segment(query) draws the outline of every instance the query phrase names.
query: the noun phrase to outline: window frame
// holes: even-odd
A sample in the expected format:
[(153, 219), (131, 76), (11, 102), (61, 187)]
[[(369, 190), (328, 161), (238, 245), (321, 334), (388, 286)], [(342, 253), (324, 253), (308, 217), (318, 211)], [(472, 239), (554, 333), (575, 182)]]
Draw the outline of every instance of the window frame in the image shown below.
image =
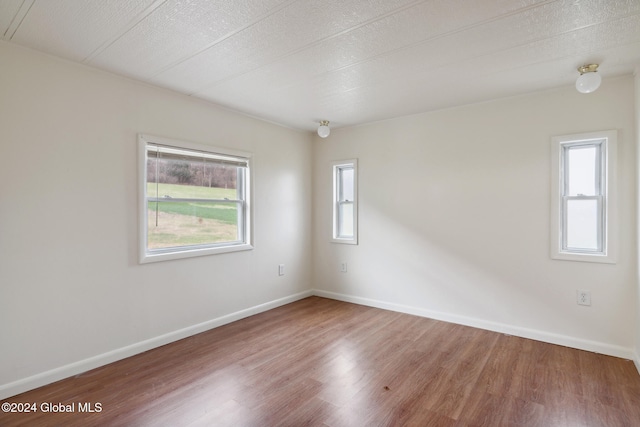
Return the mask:
[[(332, 178), (333, 182), (332, 199), (332, 237), (330, 241), (334, 243), (350, 244), (354, 245), (358, 244), (358, 159), (350, 159), (346, 160), (332, 162)], [(341, 206), (352, 205), (353, 236), (344, 236), (340, 234), (341, 222)], [(344, 192), (341, 182), (341, 177), (342, 171), (348, 169), (353, 169), (353, 200), (342, 200), (341, 196)]]
[[(253, 250), (252, 239), (252, 206), (251, 153), (179, 140), (143, 134), (138, 134), (138, 186), (139, 260), (139, 264), (162, 261), (249, 250)], [(236, 202), (241, 208), (239, 215), (238, 227), (241, 238), (236, 242), (213, 243), (209, 244), (171, 247), (152, 250), (148, 249), (148, 203), (151, 197), (147, 193), (147, 155), (149, 146), (158, 146), (193, 152), (194, 154), (203, 153), (216, 157), (231, 157), (247, 164), (243, 174), (242, 187), (239, 192), (243, 197), (237, 200), (231, 200), (228, 202)]]
[[(616, 192), (617, 150), (617, 131), (613, 130), (558, 136), (552, 137), (552, 156), (551, 227), (551, 245), (551, 259), (587, 262), (612, 263), (617, 263), (617, 196)], [(595, 200), (597, 204), (598, 225), (597, 234), (597, 250), (569, 247), (567, 241), (568, 220), (567, 219), (568, 203), (574, 200)], [(571, 148), (596, 146), (596, 195), (567, 195), (569, 186), (568, 177), (568, 153)]]

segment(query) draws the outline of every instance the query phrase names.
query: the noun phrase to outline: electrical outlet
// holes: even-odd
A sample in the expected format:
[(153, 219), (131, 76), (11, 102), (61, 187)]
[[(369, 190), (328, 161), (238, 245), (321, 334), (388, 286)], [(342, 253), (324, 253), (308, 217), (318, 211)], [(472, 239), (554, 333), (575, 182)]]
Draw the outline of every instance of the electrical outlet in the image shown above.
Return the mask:
[(347, 273), (347, 262), (342, 262), (340, 266), (340, 271), (343, 273)]
[(591, 304), (591, 296), (590, 291), (584, 290), (577, 290), (577, 304), (579, 305), (590, 306)]
[(284, 264), (279, 264), (278, 268), (278, 272), (279, 276), (283, 276), (285, 274), (284, 271)]

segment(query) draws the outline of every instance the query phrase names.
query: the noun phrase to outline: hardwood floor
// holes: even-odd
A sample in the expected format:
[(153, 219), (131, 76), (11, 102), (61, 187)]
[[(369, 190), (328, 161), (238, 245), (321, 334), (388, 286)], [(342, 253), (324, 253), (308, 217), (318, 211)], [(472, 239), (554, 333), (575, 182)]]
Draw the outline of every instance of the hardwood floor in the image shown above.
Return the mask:
[[(36, 403), (36, 413), (0, 413), (0, 426), (92, 426), (493, 426), (640, 426), (640, 376), (631, 361), (399, 313), (312, 297), (159, 348), (2, 401), (13, 403)], [(73, 412), (44, 412), (48, 404), (72, 405)], [(101, 412), (80, 412), (84, 409), (101, 407)]]

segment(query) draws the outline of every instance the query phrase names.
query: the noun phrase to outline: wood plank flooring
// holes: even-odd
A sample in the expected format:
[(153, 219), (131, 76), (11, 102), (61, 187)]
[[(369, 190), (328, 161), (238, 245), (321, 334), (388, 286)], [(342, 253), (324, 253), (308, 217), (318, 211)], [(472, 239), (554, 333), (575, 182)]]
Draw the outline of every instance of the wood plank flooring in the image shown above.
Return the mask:
[[(453, 324), (315, 297), (311, 297), (162, 347), (8, 399), (2, 403), (36, 403), (36, 413), (0, 413), (0, 426), (295, 426), (548, 426), (640, 426), (640, 376), (630, 361)], [(60, 413), (44, 412), (48, 404), (72, 405), (73, 412)], [(80, 404), (85, 404), (101, 405), (101, 412), (80, 412)]]

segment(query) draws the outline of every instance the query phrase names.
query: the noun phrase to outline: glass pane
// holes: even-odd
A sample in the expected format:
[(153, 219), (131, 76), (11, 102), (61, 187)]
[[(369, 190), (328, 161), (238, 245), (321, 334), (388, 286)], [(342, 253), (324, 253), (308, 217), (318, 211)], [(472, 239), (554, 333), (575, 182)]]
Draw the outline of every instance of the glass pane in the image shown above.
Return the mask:
[(194, 157), (177, 158), (173, 157), (155, 159), (155, 154), (154, 150), (149, 150), (147, 168), (147, 193), (149, 197), (157, 197), (169, 199), (174, 198), (240, 199), (237, 189), (238, 185), (238, 172), (244, 170), (236, 166), (217, 163), (206, 159)]
[(353, 213), (354, 205), (350, 203), (339, 204), (338, 221), (338, 237), (353, 237), (354, 233), (354, 217)]
[(340, 198), (341, 201), (354, 201), (354, 168), (340, 168), (340, 187), (341, 191)]
[(599, 226), (598, 203), (596, 200), (567, 200), (567, 212), (566, 217), (567, 225), (566, 229), (567, 235), (567, 248), (598, 251), (598, 230)]
[(228, 242), (235, 242), (239, 240), (238, 219), (238, 203), (234, 202), (219, 203), (211, 202), (177, 202), (165, 201), (155, 202), (149, 201), (148, 206), (148, 240), (147, 245), (148, 249), (154, 249)]
[(155, 181), (157, 173), (157, 162), (155, 156), (152, 157), (151, 151), (148, 154), (146, 170), (147, 170), (147, 197), (152, 198), (156, 198), (158, 193), (158, 186), (155, 185)]
[(567, 150), (567, 162), (568, 172), (567, 176), (568, 182), (568, 196), (584, 195), (591, 196), (600, 194), (597, 188), (596, 174), (597, 174), (596, 162), (597, 146), (591, 146), (581, 147), (572, 147)]

